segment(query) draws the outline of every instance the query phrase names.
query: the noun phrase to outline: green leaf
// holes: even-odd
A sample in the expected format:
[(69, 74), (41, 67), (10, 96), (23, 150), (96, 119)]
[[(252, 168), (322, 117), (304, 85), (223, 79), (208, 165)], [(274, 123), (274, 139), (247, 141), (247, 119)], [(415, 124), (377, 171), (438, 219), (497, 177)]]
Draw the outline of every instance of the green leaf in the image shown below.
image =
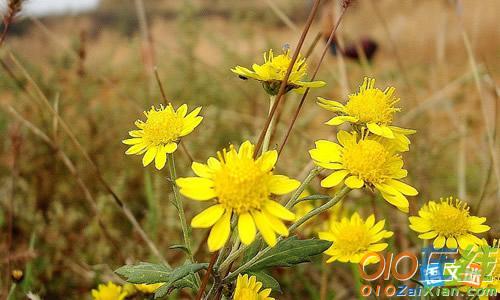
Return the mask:
[(162, 264), (155, 264), (142, 262), (137, 265), (129, 265), (123, 266), (114, 271), (120, 276), (125, 277), (127, 282), (138, 284), (150, 284), (163, 282), (167, 282), (169, 279), (172, 271), (166, 266)]
[(265, 289), (270, 288), (274, 291), (281, 293), (282, 293), (279, 282), (274, 278), (270, 275), (264, 271), (260, 270), (262, 271), (252, 271), (245, 273), (251, 276), (256, 276), (257, 280), (263, 284), (263, 288)]
[(189, 254), (189, 251), (185, 245), (184, 245), (176, 244), (178, 245), (173, 245), (168, 248), (174, 250), (179, 250), (183, 251), (188, 254)]
[(282, 267), (290, 267), (299, 263), (310, 262), (311, 257), (319, 254), (323, 252), (331, 246), (331, 242), (317, 239), (299, 240), (295, 235), (279, 242), (276, 246), (272, 248), (247, 269), (248, 270), (256, 271), (271, 267), (281, 266)]
[(171, 272), (169, 280), (155, 292), (155, 299), (160, 298), (164, 296), (172, 290), (180, 288), (189, 287), (197, 287), (193, 278), (190, 281), (190, 277), (195, 277), (192, 275), (199, 271), (208, 267), (208, 263), (196, 263), (194, 264), (186, 264), (175, 269)]
[(256, 239), (244, 252), (242, 260), (242, 263), (246, 263), (247, 262), (257, 254), (261, 248), (262, 244), (262, 241), (258, 239)]

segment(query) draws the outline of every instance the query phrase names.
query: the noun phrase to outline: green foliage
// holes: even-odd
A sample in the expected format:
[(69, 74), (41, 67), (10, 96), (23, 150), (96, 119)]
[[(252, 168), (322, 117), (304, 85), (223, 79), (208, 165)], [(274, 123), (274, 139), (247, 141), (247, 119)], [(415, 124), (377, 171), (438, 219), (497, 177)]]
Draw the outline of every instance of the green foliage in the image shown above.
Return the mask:
[(250, 276), (256, 276), (257, 280), (263, 284), (263, 288), (271, 288), (273, 291), (281, 293), (281, 288), (279, 282), (273, 277), (264, 271), (260, 270), (262, 271), (255, 271), (246, 273)]
[(252, 265), (248, 270), (256, 271), (272, 267), (290, 267), (294, 265), (306, 262), (310, 262), (312, 257), (325, 251), (331, 244), (331, 242), (322, 240), (314, 239), (299, 240), (296, 236), (292, 236), (279, 242), (279, 243), (260, 258), (254, 263)]

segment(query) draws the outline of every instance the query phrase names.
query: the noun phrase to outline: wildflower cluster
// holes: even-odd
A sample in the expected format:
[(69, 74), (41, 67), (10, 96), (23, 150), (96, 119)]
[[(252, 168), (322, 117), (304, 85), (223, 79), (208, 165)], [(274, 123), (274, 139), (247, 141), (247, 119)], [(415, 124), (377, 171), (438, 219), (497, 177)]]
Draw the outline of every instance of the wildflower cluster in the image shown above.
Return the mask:
[[(319, 98), (318, 105), (335, 114), (326, 124), (330, 126), (351, 125), (337, 131), (336, 141), (318, 140), (308, 154), (316, 165), (302, 182), (276, 172), (278, 151), (268, 149), (272, 126), (267, 129), (261, 150), (248, 139), (239, 144), (230, 144), (202, 163), (194, 161), (190, 166), (194, 175), (177, 178), (173, 156), (179, 142), (196, 128), (202, 120), (200, 106), (189, 113), (186, 103), (175, 110), (172, 105), (153, 107), (145, 113), (146, 120), (135, 123), (139, 130), (129, 131), (131, 137), (122, 142), (131, 146), (125, 154), (143, 155), (142, 163), (145, 167), (154, 161), (156, 169), (161, 170), (168, 163), (173, 202), (178, 211), (185, 244), (176, 246), (187, 253), (186, 262), (174, 269), (165, 264), (143, 264), (121, 267), (115, 272), (135, 284), (128, 288), (109, 283), (91, 291), (94, 299), (123, 299), (135, 293), (150, 294), (161, 297), (178, 288), (190, 288), (197, 291), (199, 297), (204, 295), (208, 276), (202, 283), (198, 271), (206, 269), (205, 277), (214, 272), (214, 282), (205, 300), (225, 290), (226, 298), (238, 300), (271, 300), (272, 287), (264, 286), (264, 280), (269, 284), (269, 275), (264, 271), (274, 266), (289, 266), (307, 261), (313, 256), (324, 252), (329, 257), (325, 262), (359, 263), (366, 254), (386, 250), (389, 246), (387, 239), (393, 236), (393, 232), (385, 229), (386, 219), (377, 220), (373, 213), (364, 219), (358, 211), (351, 214), (344, 207), (344, 198), (352, 189), (378, 191), (383, 199), (405, 213), (409, 212), (409, 197), (418, 195), (417, 189), (402, 181), (409, 175), (405, 169), (402, 154), (410, 150), (409, 136), (416, 131), (398, 127), (393, 124), (395, 114), (400, 111), (393, 86), (382, 90), (375, 87), (375, 79), (365, 78), (358, 91), (350, 95), (345, 103)], [(474, 234), (489, 231), (489, 226), (483, 225), (485, 218), (470, 216), (468, 207), (463, 202), (447, 199), (438, 203), (431, 201), (419, 211), (419, 216), (410, 217), (410, 228), (418, 232), (421, 239), (434, 239), (434, 247), (465, 247), (471, 244), (477, 246), (484, 245)], [(264, 56), (264, 65), (252, 65), (252, 70), (237, 65), (232, 71), (245, 79), (251, 78), (260, 81), (273, 102), (282, 85), (289, 91), (303, 92), (308, 88), (325, 86), (324, 81), (306, 81), (307, 67), (305, 57), (299, 56), (294, 66), (288, 50), (277, 56), (270, 50)], [(212, 255), (210, 264), (197, 262), (192, 249), (191, 228), (211, 228), (205, 240)], [(187, 222), (182, 197), (210, 205)], [(310, 195), (308, 188), (315, 177), (325, 170), (329, 173), (319, 182), (326, 192), (336, 189), (334, 195)], [(289, 234), (309, 235), (311, 229), (319, 234), (319, 239), (299, 239)], [(241, 259), (241, 254), (253, 251), (249, 257)], [(270, 109), (269, 120), (274, 120)], [(378, 262), (375, 258), (367, 263)], [(327, 218), (313, 218), (320, 215)]]

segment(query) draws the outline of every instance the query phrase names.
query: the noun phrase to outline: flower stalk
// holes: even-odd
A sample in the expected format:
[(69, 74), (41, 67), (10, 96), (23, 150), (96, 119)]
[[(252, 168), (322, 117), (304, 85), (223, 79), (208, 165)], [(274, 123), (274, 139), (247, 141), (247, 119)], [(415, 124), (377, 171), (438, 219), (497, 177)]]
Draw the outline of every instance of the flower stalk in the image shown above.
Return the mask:
[(271, 115), (272, 109), (276, 101), (276, 96), (271, 94), (270, 98), (269, 105), (269, 115), (271, 118), (271, 120), (266, 132), (263, 143), (262, 149), (262, 153), (266, 152), (269, 148), (269, 145), (273, 130), (274, 130), (274, 124), (276, 120), (276, 115)]

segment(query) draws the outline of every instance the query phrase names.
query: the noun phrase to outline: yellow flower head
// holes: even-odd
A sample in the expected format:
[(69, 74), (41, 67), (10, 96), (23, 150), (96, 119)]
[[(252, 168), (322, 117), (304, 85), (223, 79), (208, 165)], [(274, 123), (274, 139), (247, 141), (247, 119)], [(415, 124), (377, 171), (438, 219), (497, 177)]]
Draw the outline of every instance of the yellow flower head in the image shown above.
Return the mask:
[(318, 104), (322, 107), (337, 114), (338, 115), (330, 120), (325, 124), (335, 126), (340, 125), (347, 121), (358, 127), (365, 127), (372, 133), (376, 135), (391, 139), (395, 139), (395, 143), (399, 145), (399, 151), (408, 151), (410, 140), (405, 136), (416, 132), (413, 130), (401, 128), (392, 125), (393, 117), (394, 113), (401, 110), (394, 105), (400, 100), (394, 97), (395, 88), (389, 87), (383, 91), (374, 87), (375, 79), (365, 78), (363, 83), (360, 87), (359, 92), (354, 94), (349, 95), (349, 99), (345, 105), (338, 102), (322, 98), (318, 98)]
[[(292, 59), (289, 50), (284, 51), (282, 54), (275, 56), (272, 49), (269, 52), (264, 54), (264, 64), (260, 65), (256, 64), (252, 66), (253, 71), (243, 67), (237, 66), (233, 69), (231, 71), (237, 74), (243, 79), (252, 78), (262, 82), (264, 88), (269, 95), (277, 95), (280, 86), (285, 76)], [(306, 88), (314, 88), (324, 86), (326, 83), (322, 81), (311, 81), (313, 82), (304, 81), (307, 74), (307, 65), (304, 58), (299, 55), (293, 67), (286, 86), (286, 92), (293, 90), (299, 93), (303, 93)]]
[(266, 242), (273, 247), (276, 243), (275, 232), (284, 236), (288, 236), (288, 230), (281, 220), (291, 221), (295, 219), (295, 215), (277, 202), (271, 199), (272, 194), (277, 195), (283, 195), (291, 192), (299, 186), (300, 182), (282, 175), (273, 175), (273, 169), (278, 157), (276, 150), (268, 151), (255, 160), (253, 156), (254, 152), (254, 146), (247, 140), (240, 147), (238, 152), (231, 144), (229, 149), (218, 153), (218, 159), (212, 157), (208, 159), (207, 164), (194, 162), (192, 166), (193, 172), (200, 177), (179, 178), (176, 182), (180, 189), (180, 193), (189, 198), (200, 201), (216, 199), (216, 203), (193, 218), (191, 225), (196, 228), (205, 228), (212, 227), (208, 240), (209, 251), (215, 251), (221, 248), (226, 242), (230, 234), (230, 219), (233, 214), (238, 217), (238, 230), (241, 241), (248, 246), (254, 240), (257, 227)]
[(483, 224), (487, 218), (472, 216), (469, 213), (469, 208), (466, 203), (452, 197), (450, 197), (439, 202), (430, 201), (420, 209), (417, 216), (413, 216), (409, 218), (411, 229), (420, 233), (419, 238), (427, 240), (434, 239), (433, 246), (436, 248), (443, 248), (445, 245), (449, 248), (459, 248), (464, 249), (471, 245), (481, 245), (482, 241), (472, 234), (489, 231), (490, 227)]
[(116, 285), (111, 282), (106, 283), (108, 284), (100, 284), (97, 289), (93, 289), (91, 292), (92, 296), (94, 300), (123, 300), (127, 296), (127, 292), (125, 291), (124, 290), (122, 286)]
[(148, 111), (144, 113), (147, 118), (145, 122), (141, 120), (136, 121), (135, 124), (139, 129), (128, 132), (132, 138), (124, 140), (123, 143), (131, 146), (125, 153), (130, 155), (133, 154), (139, 155), (144, 154), (143, 161), (143, 165), (146, 166), (154, 160), (156, 169), (162, 169), (165, 165), (167, 153), (173, 153), (177, 148), (177, 144), (180, 138), (190, 133), (199, 125), (203, 118), (198, 115), (201, 110), (200, 106), (187, 115), (188, 106), (184, 104), (175, 111), (171, 104), (164, 107), (162, 104), (158, 110), (154, 106)]
[(257, 281), (256, 277), (254, 276), (249, 277), (247, 274), (243, 275), (239, 274), (237, 280), (237, 282), (233, 298), (233, 300), (273, 300), (275, 299), (269, 296), (271, 292), (270, 288), (259, 291), (262, 287), (262, 283)]
[[(323, 253), (331, 256), (327, 261), (327, 264), (337, 260), (343, 262), (359, 263), (366, 254), (372, 252), (379, 252), (387, 248), (389, 244), (380, 241), (392, 236), (394, 232), (383, 230), (386, 220), (381, 220), (375, 224), (375, 219), (374, 215), (370, 215), (365, 221), (360, 217), (358, 213), (354, 213), (350, 218), (345, 217), (340, 221), (331, 223), (329, 231), (319, 233), (319, 238), (325, 240), (333, 242), (332, 246)], [(376, 262), (374, 259), (370, 262)]]
[(154, 294), (157, 289), (161, 287), (164, 283), (158, 283), (154, 284), (134, 284), (135, 289), (145, 294)]
[(400, 155), (396, 151), (393, 144), (389, 142), (391, 140), (377, 138), (373, 139), (369, 138), (363, 138), (358, 140), (357, 134), (344, 131), (339, 131), (337, 138), (340, 144), (325, 140), (316, 141), (316, 148), (309, 151), (312, 158), (317, 165), (327, 169), (334, 170), (334, 172), (321, 181), (321, 187), (330, 188), (338, 185), (343, 181), (349, 187), (353, 189), (360, 188), (367, 186), (371, 188), (375, 188), (380, 191), (384, 199), (404, 212), (408, 212), (409, 208), (409, 203), (405, 195), (410, 196), (414, 196), (419, 193), (416, 189), (398, 180), (407, 176), (407, 171), (403, 168), (403, 161)]

